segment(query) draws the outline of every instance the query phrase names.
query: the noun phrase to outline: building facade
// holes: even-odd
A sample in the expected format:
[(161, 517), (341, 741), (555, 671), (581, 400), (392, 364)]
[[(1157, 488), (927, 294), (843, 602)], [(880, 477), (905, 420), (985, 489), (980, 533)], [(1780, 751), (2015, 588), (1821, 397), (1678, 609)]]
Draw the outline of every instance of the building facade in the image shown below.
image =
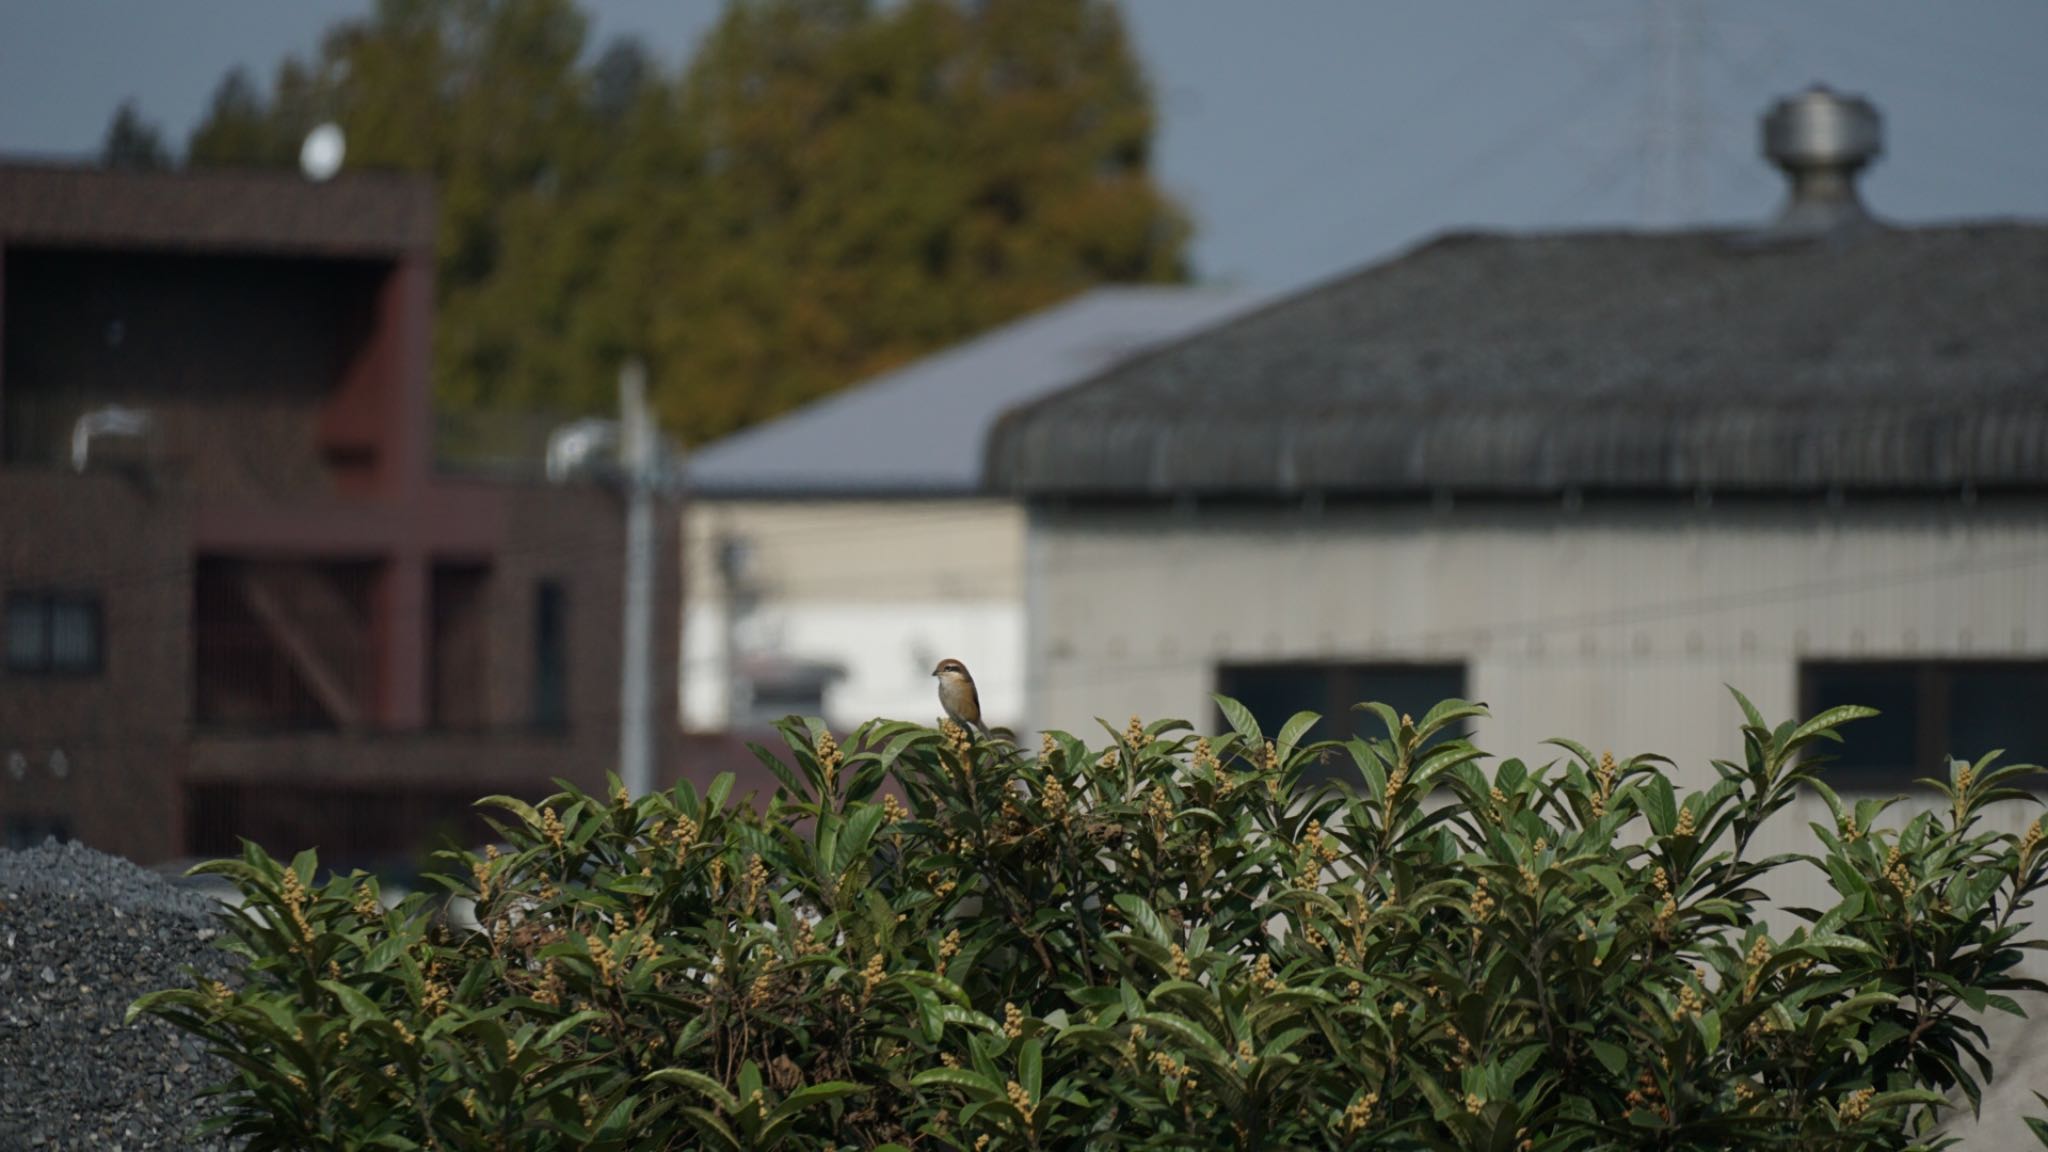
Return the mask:
[[(1600, 751), (1669, 755), (1683, 787), (1711, 786), (1717, 758), (1741, 760), (1737, 687), (1774, 723), (1849, 702), (1882, 710), (1849, 726), (1826, 779), (1847, 795), (1897, 795), (1961, 757), (2048, 764), (2048, 327), (2048, 225), (2014, 221), (1899, 228), (1870, 217), (1856, 197), (1855, 174), (1877, 151), (1875, 113), (1821, 90), (1780, 105), (1766, 127), (1766, 151), (1794, 177), (1785, 211), (1763, 226), (1684, 232), (1449, 236), (1181, 340), (1004, 417), (989, 443), (989, 486), (1025, 500), (1028, 726), (1088, 733), (1135, 715), (1225, 726), (1212, 693), (1241, 699), (1270, 733), (1299, 709), (1323, 715), (1309, 739), (1385, 736), (1377, 718), (1350, 708), (1371, 699), (1417, 714), (1450, 695), (1490, 706), (1472, 736), (1491, 757), (1543, 765), (1567, 757), (1545, 739), (1569, 737)], [(2017, 1148), (2048, 1048), (2024, 1020), (1986, 1016), (1999, 1074), (1977, 1122), (1957, 1120), (1964, 1148)], [(1826, 806), (1804, 794), (1758, 838), (1762, 852), (1810, 852)], [(1828, 906), (1837, 900), (1820, 869), (1792, 867), (1771, 886), (1782, 906)], [(2040, 809), (2010, 804), (1991, 823), (2018, 834)], [(1939, 807), (1924, 790), (1886, 820)]]
[[(1776, 718), (1840, 702), (1878, 703), (1887, 715), (1851, 731), (1843, 779), (1885, 788), (1994, 747), (2042, 759), (2048, 752), (2048, 329), (2048, 226), (2013, 222), (1889, 227), (1862, 209), (1853, 177), (1877, 150), (1875, 111), (1819, 89), (1784, 103), (1767, 123), (1766, 150), (1795, 177), (1785, 211), (1762, 226), (1691, 232), (1449, 236), (1178, 342), (1004, 418), (990, 447), (991, 484), (1028, 500), (1031, 723), (1070, 729), (1131, 714), (1213, 719), (1212, 691), (1240, 697), (1269, 719), (1302, 707), (1329, 714), (1326, 734), (1350, 731), (1342, 710), (1372, 694), (1415, 712), (1451, 693), (1490, 704), (1481, 742), (1497, 754), (1544, 758), (1543, 738), (1559, 735), (1674, 755), (1696, 784), (1740, 748), (1731, 684)], [(1787, 133), (1797, 117), (1839, 118), (1838, 132)]]
[[(11, 843), (64, 834), (145, 862), (232, 851), (241, 835), (278, 849), (319, 845), (330, 862), (411, 863), (433, 840), (476, 831), (470, 801), (487, 792), (546, 793), (557, 775), (595, 786), (615, 760), (623, 521), (615, 495), (594, 485), (553, 487), (439, 475), (433, 466), (430, 382), (435, 206), (430, 184), (399, 176), (351, 175), (324, 185), (261, 173), (146, 174), (7, 165), (0, 169), (0, 594), (5, 606), (6, 659), (0, 669), (0, 811)], [(674, 667), (673, 618), (658, 639)]]
[(1447, 695), (1487, 702), (1494, 714), (1476, 733), (1489, 752), (1541, 762), (1561, 755), (1542, 741), (1562, 735), (1616, 752), (1671, 754), (1689, 785), (1711, 784), (1713, 758), (1739, 759), (1741, 711), (1726, 688), (1736, 687), (1776, 721), (1842, 702), (1881, 706), (1885, 717), (1852, 725), (1837, 784), (1889, 790), (1943, 768), (1945, 753), (1979, 755), (1996, 747), (2035, 761), (2048, 758), (2048, 499), (1953, 492), (1856, 500), (1720, 497), (1710, 501), (1585, 496), (1569, 509), (1562, 501), (1424, 500), (1152, 509), (1072, 503), (1033, 511), (1027, 579), (1033, 597), (1034, 719), (1043, 726), (1085, 732), (1095, 719), (1182, 717), (1214, 723), (1213, 692), (1243, 700), (1269, 725), (1305, 708), (1327, 716), (1319, 735), (1377, 734), (1375, 717), (1345, 713), (1360, 700), (1382, 700), (1417, 714)]

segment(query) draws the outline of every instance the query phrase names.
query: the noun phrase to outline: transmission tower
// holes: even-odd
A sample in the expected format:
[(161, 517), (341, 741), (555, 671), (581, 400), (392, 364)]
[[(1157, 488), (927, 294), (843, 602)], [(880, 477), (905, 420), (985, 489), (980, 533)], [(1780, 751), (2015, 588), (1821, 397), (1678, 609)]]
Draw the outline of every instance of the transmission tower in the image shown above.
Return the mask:
[(1697, 0), (1653, 0), (1644, 7), (1646, 82), (1641, 138), (1643, 164), (1640, 213), (1643, 224), (1666, 227), (1696, 222), (1705, 201), (1701, 158), (1709, 147), (1701, 86), (1701, 58), (1705, 43)]

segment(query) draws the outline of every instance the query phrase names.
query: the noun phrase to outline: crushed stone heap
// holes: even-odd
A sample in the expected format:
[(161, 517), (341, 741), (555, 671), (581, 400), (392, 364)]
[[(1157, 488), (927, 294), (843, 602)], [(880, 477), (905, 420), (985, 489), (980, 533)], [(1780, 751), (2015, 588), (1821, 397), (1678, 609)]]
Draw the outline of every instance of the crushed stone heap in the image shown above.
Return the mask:
[(0, 1086), (0, 1149), (71, 1150), (214, 1150), (235, 1146), (219, 1136), (198, 1137), (194, 1130), (213, 1114), (198, 1092), (226, 1078), (228, 1066), (206, 1055), (201, 1045), (152, 1017), (123, 1025), (127, 1006), (148, 991), (189, 984), (185, 966), (195, 966), (210, 979), (232, 980), (233, 959), (218, 950), (217, 903), (124, 860), (79, 845), (49, 842), (28, 851), (0, 851)]

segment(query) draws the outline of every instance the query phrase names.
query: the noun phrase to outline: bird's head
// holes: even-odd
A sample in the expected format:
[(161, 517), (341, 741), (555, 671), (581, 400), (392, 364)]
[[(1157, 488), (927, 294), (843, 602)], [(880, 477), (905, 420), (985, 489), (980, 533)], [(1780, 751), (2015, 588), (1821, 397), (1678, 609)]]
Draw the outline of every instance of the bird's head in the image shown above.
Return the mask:
[(966, 678), (971, 679), (966, 667), (960, 660), (948, 658), (940, 661), (932, 672), (932, 676), (943, 679)]

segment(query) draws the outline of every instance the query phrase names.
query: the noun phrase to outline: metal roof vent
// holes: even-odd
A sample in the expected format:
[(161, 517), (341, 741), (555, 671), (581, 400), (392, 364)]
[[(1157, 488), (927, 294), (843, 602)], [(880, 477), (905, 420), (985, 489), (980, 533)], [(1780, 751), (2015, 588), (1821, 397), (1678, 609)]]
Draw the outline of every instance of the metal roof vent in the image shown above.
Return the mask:
[(1838, 93), (1821, 84), (1776, 102), (1762, 121), (1763, 154), (1789, 175), (1790, 197), (1769, 230), (1778, 234), (1817, 235), (1875, 223), (1858, 196), (1855, 180), (1860, 171), (1882, 153), (1881, 117), (1874, 104), (1861, 97)]

